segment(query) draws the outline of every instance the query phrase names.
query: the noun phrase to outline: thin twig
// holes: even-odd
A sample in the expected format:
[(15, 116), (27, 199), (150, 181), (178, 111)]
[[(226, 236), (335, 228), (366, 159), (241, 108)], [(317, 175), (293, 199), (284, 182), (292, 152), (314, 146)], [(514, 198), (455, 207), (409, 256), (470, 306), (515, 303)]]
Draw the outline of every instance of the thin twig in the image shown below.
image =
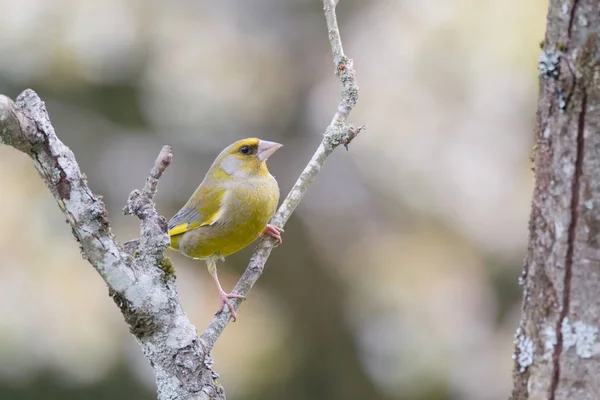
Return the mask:
[[(323, 139), (318, 148), (273, 218), (271, 223), (279, 227), (283, 227), (317, 176), (331, 152), (339, 145), (347, 146), (360, 132), (365, 127), (355, 127), (347, 124), (347, 118), (357, 102), (359, 89), (357, 85), (352, 61), (344, 53), (335, 11), (337, 1), (331, 0), (323, 0), (324, 9), (333, 59), (336, 70), (336, 75), (340, 80), (342, 88), (339, 104), (336, 112), (324, 135)], [(244, 273), (236, 285), (233, 292), (246, 296), (263, 272), (265, 264), (275, 244), (271, 237), (260, 241)], [(200, 337), (205, 348), (210, 351), (230, 320), (230, 312), (226, 309), (215, 315), (209, 325)], [(231, 299), (235, 309), (241, 304), (241, 299)]]
[(171, 163), (173, 155), (171, 146), (164, 145), (159, 154), (157, 158), (149, 176), (146, 181), (142, 194), (145, 197), (149, 200), (153, 200), (159, 181), (164, 171), (168, 168)]
[[(144, 187), (142, 191), (136, 190), (132, 191), (130, 195), (127, 203), (123, 210), (125, 215), (135, 214), (141, 221), (141, 233), (139, 247), (145, 249), (152, 249), (154, 258), (162, 259), (162, 254), (169, 244), (170, 240), (167, 234), (167, 224), (166, 219), (157, 213), (153, 199), (156, 192), (160, 177), (172, 161), (173, 154), (171, 146), (165, 145), (161, 150), (147, 179)], [(136, 245), (133, 251), (139, 251)], [(130, 243), (126, 243), (127, 247), (131, 247)]]
[(166, 144), (161, 150), (148, 177), (147, 177), (145, 185), (142, 191), (135, 190), (131, 193), (127, 204), (123, 210), (125, 215), (135, 214), (137, 216), (142, 220), (146, 218), (143, 211), (143, 207), (149, 205), (153, 206), (152, 201), (156, 192), (159, 180), (163, 173), (170, 164), (173, 156), (172, 148)]

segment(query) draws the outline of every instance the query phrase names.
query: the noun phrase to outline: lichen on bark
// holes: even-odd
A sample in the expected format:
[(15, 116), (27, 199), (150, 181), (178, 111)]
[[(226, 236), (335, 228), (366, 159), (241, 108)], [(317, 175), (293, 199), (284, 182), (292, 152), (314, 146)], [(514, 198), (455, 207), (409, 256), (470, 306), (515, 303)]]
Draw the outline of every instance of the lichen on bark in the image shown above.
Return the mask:
[[(529, 246), (523, 273), (524, 297), (519, 331), (533, 343), (533, 361), (524, 370), (516, 361), (513, 376), (512, 399), (590, 400), (600, 398), (600, 346), (597, 342), (597, 333), (600, 326), (600, 239), (600, 214), (597, 207), (600, 196), (600, 17), (597, 0), (550, 0), (547, 31), (540, 60), (540, 95), (535, 134), (536, 144), (534, 156), (535, 185), (532, 203)], [(522, 359), (523, 346), (516, 345), (515, 360)]]

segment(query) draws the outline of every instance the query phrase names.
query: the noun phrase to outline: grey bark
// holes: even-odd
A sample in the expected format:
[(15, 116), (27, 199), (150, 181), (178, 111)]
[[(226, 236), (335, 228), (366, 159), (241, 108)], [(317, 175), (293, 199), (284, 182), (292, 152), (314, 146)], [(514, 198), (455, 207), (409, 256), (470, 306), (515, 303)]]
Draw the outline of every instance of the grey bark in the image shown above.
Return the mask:
[(5, 96), (0, 96), (0, 142), (10, 145), (28, 154), (65, 215), (81, 248), (82, 256), (88, 260), (106, 282), (110, 295), (119, 307), (144, 354), (154, 368), (159, 399), (225, 399), (223, 390), (215, 381), (218, 376), (212, 371), (210, 355), (202, 347), (195, 329), (181, 307), (169, 261), (162, 256), (169, 242), (165, 219), (157, 214), (152, 201), (159, 178), (171, 161), (171, 151), (167, 146), (161, 151), (143, 190), (131, 192), (126, 210), (141, 219), (141, 239), (122, 247), (111, 232), (106, 210), (102, 200), (91, 192), (73, 154), (56, 136), (44, 104), (33, 90), (26, 90), (13, 102)]
[(550, 0), (547, 30), (539, 63), (540, 75), (540, 97), (535, 132), (536, 144), (534, 155), (535, 184), (530, 221), (530, 240), (522, 278), (524, 289), (523, 315), (515, 338), (513, 399), (600, 400), (600, 343), (597, 336), (600, 323), (600, 131), (600, 9), (598, 0)]
[[(118, 306), (144, 354), (155, 371), (159, 400), (208, 399), (225, 399), (224, 389), (215, 381), (219, 377), (212, 369), (211, 350), (231, 318), (228, 309), (217, 313), (203, 334), (199, 336), (183, 310), (177, 293), (173, 265), (163, 254), (169, 243), (166, 220), (156, 212), (153, 200), (160, 177), (169, 165), (173, 155), (170, 146), (164, 146), (157, 158), (143, 189), (131, 192), (123, 213), (136, 215), (141, 221), (140, 239), (120, 245), (111, 231), (106, 209), (100, 197), (91, 192), (72, 152), (56, 136), (44, 104), (34, 91), (28, 89), (19, 95), (15, 103), (7, 97), (0, 94), (0, 143), (9, 145), (29, 155), (65, 215), (81, 248), (82, 256), (88, 260), (106, 282), (110, 295)], [(342, 84), (342, 91), (338, 108), (316, 152), (273, 218), (272, 224), (283, 226), (299, 203), (333, 150), (341, 144), (347, 147), (363, 128), (349, 125), (347, 119), (358, 98), (358, 91), (352, 61), (344, 54), (335, 13), (336, 0), (323, 0), (329, 36), (336, 73)], [(259, 243), (245, 272), (234, 289), (236, 293), (246, 296), (261, 274), (274, 245), (273, 239), (265, 239)], [(242, 301), (235, 299), (232, 304), (237, 308)]]

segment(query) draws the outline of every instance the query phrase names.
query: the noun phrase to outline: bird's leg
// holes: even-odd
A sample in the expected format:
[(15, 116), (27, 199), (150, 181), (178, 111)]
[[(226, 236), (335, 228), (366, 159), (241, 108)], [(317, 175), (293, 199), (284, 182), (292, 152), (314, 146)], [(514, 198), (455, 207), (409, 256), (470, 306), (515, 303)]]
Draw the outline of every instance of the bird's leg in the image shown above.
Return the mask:
[(269, 236), (274, 237), (277, 242), (276, 246), (279, 246), (282, 242), (281, 234), (285, 231), (281, 228), (277, 227), (273, 225), (267, 224), (267, 225), (264, 230), (261, 234), (260, 236), (262, 237)]
[(236, 294), (228, 294), (222, 289), (217, 273), (216, 260), (214, 259), (207, 260), (207, 265), (210, 273), (218, 289), (220, 300), (221, 298), (221, 309), (222, 311), (226, 305), (229, 309), (234, 323), (237, 317), (236, 312), (234, 308), (229, 299), (234, 298), (239, 298), (243, 299), (244, 296)]

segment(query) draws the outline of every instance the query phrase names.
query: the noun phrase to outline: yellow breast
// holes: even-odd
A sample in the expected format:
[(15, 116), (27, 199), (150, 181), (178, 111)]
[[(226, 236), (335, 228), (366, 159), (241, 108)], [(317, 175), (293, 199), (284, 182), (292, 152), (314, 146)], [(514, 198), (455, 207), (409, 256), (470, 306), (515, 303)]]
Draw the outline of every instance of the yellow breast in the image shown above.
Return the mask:
[(269, 173), (267, 176), (251, 178), (228, 187), (223, 199), (221, 210), (217, 219), (213, 224), (201, 227), (187, 232), (175, 238), (180, 252), (189, 257), (203, 259), (213, 256), (226, 256), (236, 252), (247, 246), (257, 239), (275, 212), (279, 198), (279, 189), (276, 181)]

